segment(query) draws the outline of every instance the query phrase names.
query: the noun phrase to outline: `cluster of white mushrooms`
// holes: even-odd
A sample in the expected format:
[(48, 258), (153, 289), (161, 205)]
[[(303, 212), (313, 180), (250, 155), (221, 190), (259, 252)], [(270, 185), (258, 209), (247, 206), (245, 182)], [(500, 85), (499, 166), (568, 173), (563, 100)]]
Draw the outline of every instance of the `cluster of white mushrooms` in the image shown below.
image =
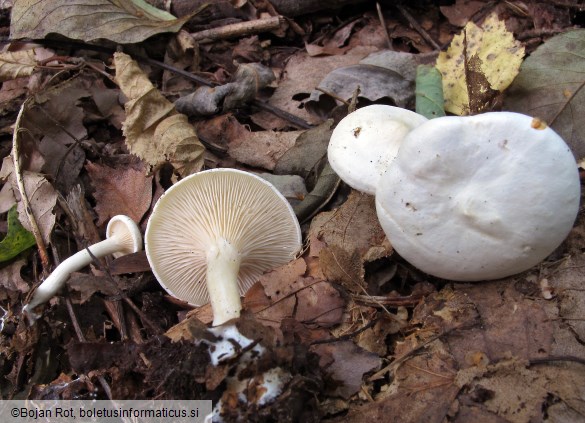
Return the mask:
[[(580, 181), (573, 155), (563, 140), (539, 120), (516, 113), (500, 112), (468, 117), (443, 117), (429, 120), (413, 112), (395, 107), (376, 105), (362, 108), (344, 118), (333, 131), (327, 155), (332, 167), (344, 181), (354, 188), (375, 195), (379, 220), (394, 248), (403, 258), (427, 273), (450, 280), (471, 281), (501, 278), (527, 270), (548, 256), (564, 239), (571, 229), (579, 208)], [(209, 350), (213, 365), (236, 354), (234, 343), (244, 348), (253, 342), (239, 333), (232, 320), (240, 316), (241, 297), (262, 273), (290, 261), (301, 250), (302, 240), (299, 224), (289, 203), (274, 186), (254, 174), (232, 169), (216, 169), (191, 175), (172, 186), (158, 201), (149, 220), (145, 235), (146, 253), (156, 278), (169, 294), (195, 306), (211, 303), (214, 318), (212, 332), (220, 338)], [(37, 289), (23, 311), (32, 324), (38, 317), (35, 309), (50, 299), (63, 285), (71, 273), (88, 265), (93, 257), (116, 256), (139, 251), (143, 246), (140, 231), (132, 219), (117, 215), (107, 225), (107, 239), (75, 254), (63, 262)], [(281, 368), (273, 368), (253, 380), (265, 392), (257, 398), (257, 405), (262, 406), (278, 396), (291, 376)], [(246, 361), (263, 354), (263, 349), (257, 345), (226, 384), (245, 403), (245, 389), (253, 381), (237, 377)], [(221, 421), (221, 402), (207, 419)]]
[(522, 114), (507, 112), (494, 112), (468, 117), (449, 116), (428, 120), (413, 112), (391, 106), (375, 105), (359, 109), (344, 118), (334, 130), (329, 144), (328, 155), (331, 166), (345, 182), (355, 189), (375, 195), (378, 218), (394, 249), (407, 261), (427, 273), (441, 278), (458, 281), (473, 281), (498, 279), (525, 271), (543, 260), (559, 246), (571, 229), (579, 209), (580, 193), (580, 179), (573, 154), (561, 137), (539, 120)]

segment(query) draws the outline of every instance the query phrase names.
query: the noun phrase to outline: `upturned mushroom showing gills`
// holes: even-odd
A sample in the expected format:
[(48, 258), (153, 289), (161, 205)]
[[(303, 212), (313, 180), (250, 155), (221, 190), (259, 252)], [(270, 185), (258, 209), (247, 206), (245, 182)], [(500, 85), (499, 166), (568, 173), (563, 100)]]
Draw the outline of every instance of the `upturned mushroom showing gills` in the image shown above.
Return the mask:
[(148, 222), (145, 237), (145, 249), (153, 272), (160, 283), (169, 294), (192, 305), (199, 306), (210, 301), (214, 316), (213, 325), (217, 326), (240, 315), (241, 307), (240, 295), (244, 294), (263, 272), (289, 262), (301, 250), (302, 240), (299, 224), (289, 203), (270, 183), (250, 173), (233, 169), (214, 169), (191, 175), (172, 186), (158, 201)]
[(36, 290), (30, 302), (23, 309), (23, 313), (28, 317), (30, 324), (34, 323), (39, 316), (33, 311), (36, 307), (44, 303), (54, 296), (64, 284), (72, 272), (78, 271), (92, 262), (92, 257), (88, 252), (87, 248), (97, 259), (112, 254), (115, 258), (128, 254), (140, 251), (142, 248), (142, 238), (141, 233), (135, 222), (129, 216), (118, 215), (111, 218), (106, 229), (106, 239), (90, 246), (89, 247), (74, 254), (62, 262), (51, 274)]
[(395, 160), (381, 178), (376, 194), (376, 206), (380, 223), (397, 253), (416, 267), (430, 274), (450, 280), (473, 281), (503, 278), (526, 270), (542, 261), (556, 249), (571, 230), (579, 208), (580, 194), (580, 179), (573, 154), (562, 138), (540, 121), (521, 114), (506, 112), (495, 112), (468, 117), (442, 117), (431, 120), (415, 129), (407, 135)]
[(331, 166), (341, 179), (353, 188), (374, 195), (380, 176), (396, 156), (403, 139), (410, 131), (427, 121), (425, 117), (409, 110), (387, 105), (371, 105), (359, 109), (351, 113), (342, 119), (332, 133), (328, 148), (328, 159)]

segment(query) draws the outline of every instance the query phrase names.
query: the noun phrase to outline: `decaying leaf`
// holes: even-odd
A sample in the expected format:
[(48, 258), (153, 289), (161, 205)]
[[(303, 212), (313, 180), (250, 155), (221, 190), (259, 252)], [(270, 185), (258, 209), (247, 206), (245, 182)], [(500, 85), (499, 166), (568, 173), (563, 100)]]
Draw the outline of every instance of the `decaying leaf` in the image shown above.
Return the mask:
[(213, 87), (200, 87), (192, 94), (182, 97), (175, 102), (175, 106), (180, 113), (184, 113), (191, 116), (208, 116), (218, 113), (220, 110), (227, 111), (243, 106), (255, 98), (260, 90), (266, 87), (273, 82), (275, 78), (273, 72), (268, 68), (259, 64), (252, 63), (239, 65), (232, 82), (221, 86)]
[(301, 202), (295, 205), (294, 209), (298, 219), (303, 222), (311, 217), (330, 200), (340, 183), (340, 179), (331, 168), (326, 159), (327, 148), (332, 130), (332, 120), (329, 120), (316, 127), (302, 132), (298, 137), (293, 147), (286, 151), (278, 161), (273, 172), (278, 175), (284, 175), (295, 174), (303, 177), (310, 192), (305, 196)]
[(125, 54), (121, 53), (115, 53), (114, 58), (116, 69), (116, 75), (115, 79), (128, 100), (125, 105), (127, 116), (123, 128), (127, 146), (131, 153), (136, 155), (154, 167), (170, 161), (179, 175), (185, 176), (200, 170), (203, 164), (203, 156), (204, 148), (197, 137), (194, 128), (189, 123), (186, 116), (177, 113), (173, 106), (151, 83), (135, 61)]
[(499, 20), (496, 14), (492, 14), (484, 22), (481, 28), (471, 22), (466, 25), (462, 32), (454, 37), (447, 51), (439, 54), (436, 65), (443, 77), (443, 87), (445, 102), (445, 110), (458, 115), (470, 114), (470, 100), (468, 90), (469, 83), (466, 73), (466, 61), (473, 57), (477, 56), (481, 72), (489, 83), (491, 90), (502, 91), (510, 85), (518, 73), (524, 53), (524, 48), (514, 39), (513, 34), (506, 29), (504, 22)]
[[(309, 113), (304, 105), (314, 89), (327, 74), (337, 68), (343, 66), (354, 65), (374, 50), (374, 47), (358, 47), (352, 49), (341, 56), (333, 56), (311, 57), (305, 52), (299, 52), (291, 57), (287, 62), (277, 88), (267, 103), (298, 116), (311, 124), (318, 124), (322, 123), (322, 118)], [(263, 110), (253, 116), (253, 120), (259, 125), (267, 129), (281, 129), (290, 127), (290, 123)]]
[[(24, 186), (35, 218), (45, 244), (49, 245), (56, 217), (54, 210), (57, 200), (57, 193), (53, 187), (44, 176), (38, 173), (25, 171), (23, 172)], [(31, 226), (24, 209), (24, 205), (17, 187), (12, 156), (8, 156), (4, 158), (0, 172), (0, 180), (3, 180), (12, 187), (13, 199), (13, 204), (16, 203), (18, 207), (19, 220), (28, 231), (32, 232)]]
[(377, 354), (370, 353), (356, 345), (350, 341), (340, 341), (329, 344), (315, 345), (311, 349), (321, 356), (321, 366), (326, 368), (327, 372), (331, 378), (335, 380), (339, 385), (331, 388), (331, 395), (347, 398), (359, 391), (365, 374), (376, 369), (380, 366), (381, 361)]
[(307, 268), (304, 258), (300, 258), (263, 275), (259, 280), (248, 292), (244, 300), (244, 307), (253, 312), (256, 318), (266, 325), (278, 328), (283, 319), (292, 318), (310, 326), (327, 327), (339, 323), (343, 311), (344, 301), (336, 290), (326, 281), (304, 276)]
[(6, 236), (0, 242), (0, 262), (9, 260), (15, 257), (22, 252), (35, 244), (35, 237), (21, 225), (18, 219), (18, 212), (15, 204), (8, 213), (8, 230)]
[(69, 38), (85, 41), (104, 39), (123, 44), (138, 43), (156, 34), (167, 32), (177, 32), (193, 15), (188, 15), (178, 19), (168, 13), (158, 9), (141, 0), (76, 0), (72, 2), (68, 0), (45, 0), (41, 2), (30, 0), (16, 0), (12, 9), (11, 29), (10, 37), (14, 39), (25, 38), (36, 39), (43, 38), (49, 34), (56, 33), (63, 35)]
[(152, 176), (146, 176), (144, 171), (130, 167), (115, 169), (108, 166), (88, 162), (86, 167), (95, 188), (94, 196), (97, 202), (95, 209), (99, 217), (97, 224), (101, 225), (114, 216), (120, 214), (126, 215), (136, 222), (140, 222), (150, 206), (152, 199)]
[(293, 207), (297, 205), (306, 197), (307, 193), (304, 181), (299, 175), (276, 175), (269, 173), (257, 173), (257, 175), (266, 180), (276, 187), (281, 194), (286, 198)]
[(569, 145), (578, 161), (585, 159), (585, 120), (581, 118), (585, 112), (585, 92), (583, 88), (585, 84), (585, 29), (579, 29), (557, 35), (548, 40), (533, 52), (524, 62), (520, 68), (520, 72), (507, 92), (504, 104), (506, 109), (538, 117), (548, 123)]
[(389, 100), (399, 107), (411, 106), (414, 99), (414, 84), (417, 65), (433, 60), (434, 55), (418, 54), (390, 51), (375, 52), (361, 60), (358, 64), (336, 68), (325, 77), (318, 85), (318, 90), (314, 90), (306, 103), (306, 108), (313, 113), (322, 116), (327, 116), (337, 102), (329, 94), (333, 94), (335, 97), (350, 100), (356, 89), (359, 85), (360, 92), (359, 97), (366, 99), (371, 102), (383, 100)]
[(319, 253), (319, 260), (324, 273), (335, 280), (343, 283), (346, 288), (352, 292), (362, 294), (364, 272), (363, 267), (364, 263), (376, 260), (391, 255), (392, 249), (378, 221), (373, 197), (353, 190), (346, 202), (338, 209), (334, 211), (321, 213), (313, 219), (308, 237), (311, 244), (316, 239), (326, 243), (327, 247)]
[(335, 107), (336, 101), (329, 94), (333, 94), (334, 97), (349, 101), (356, 90), (360, 89), (360, 96), (373, 102), (385, 99), (392, 101), (397, 107), (407, 107), (413, 98), (413, 83), (395, 71), (378, 66), (366, 64), (360, 64), (336, 69), (319, 83), (318, 90), (312, 93), (310, 99), (306, 104), (307, 110), (323, 116)]
[(37, 65), (34, 48), (26, 50), (11, 52), (6, 52), (0, 53), (0, 81), (4, 82), (5, 81), (22, 77), (29, 76), (33, 73)]
[[(27, 293), (30, 288), (27, 282), (23, 280), (21, 273), (21, 269), (27, 264), (27, 260), (21, 259), (23, 260), (17, 260), (4, 267), (0, 268), (0, 292), (3, 288), (12, 291), (23, 293)], [(2, 293), (0, 293), (0, 298), (2, 298)]]

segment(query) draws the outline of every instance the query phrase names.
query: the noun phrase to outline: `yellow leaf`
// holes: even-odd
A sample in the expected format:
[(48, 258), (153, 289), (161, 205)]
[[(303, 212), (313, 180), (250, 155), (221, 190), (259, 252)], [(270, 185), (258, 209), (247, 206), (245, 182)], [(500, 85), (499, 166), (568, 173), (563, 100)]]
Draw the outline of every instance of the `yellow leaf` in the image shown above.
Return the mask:
[(188, 121), (186, 116), (178, 113), (173, 106), (153, 85), (142, 71), (136, 62), (127, 55), (122, 53), (115, 53), (114, 60), (116, 71), (115, 80), (128, 100), (125, 104), (126, 116), (123, 129), (129, 151), (139, 157), (151, 166), (155, 167), (166, 162), (171, 163), (179, 175), (185, 176), (200, 170), (203, 164), (204, 147), (200, 142), (193, 127)]
[(506, 29), (504, 22), (498, 19), (496, 14), (492, 14), (486, 19), (481, 28), (470, 21), (459, 35), (455, 36), (446, 52), (440, 52), (436, 66), (442, 74), (446, 110), (457, 115), (465, 115), (469, 113), (469, 106), (470, 100), (468, 94), (465, 66), (465, 60), (469, 61), (472, 57), (476, 56), (481, 64), (481, 71), (489, 83), (491, 89), (501, 92), (510, 85), (518, 73), (524, 54), (524, 48), (521, 43), (514, 39), (513, 34)]

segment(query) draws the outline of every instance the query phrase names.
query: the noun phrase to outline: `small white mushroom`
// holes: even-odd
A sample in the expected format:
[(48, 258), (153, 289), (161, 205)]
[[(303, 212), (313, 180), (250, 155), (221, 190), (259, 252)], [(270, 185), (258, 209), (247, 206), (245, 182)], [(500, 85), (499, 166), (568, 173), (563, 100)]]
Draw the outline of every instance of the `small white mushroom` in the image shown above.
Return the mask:
[(152, 269), (157, 279), (170, 295), (196, 306), (211, 302), (214, 317), (213, 325), (217, 326), (240, 315), (241, 305), (240, 295), (244, 294), (264, 271), (272, 269), (291, 260), (301, 248), (301, 233), (299, 224), (289, 203), (270, 183), (255, 175), (235, 169), (215, 169), (191, 175), (172, 186), (158, 201), (149, 220), (145, 236), (146, 253)]
[(469, 117), (444, 117), (431, 120), (415, 129), (407, 135), (396, 158), (380, 181), (376, 194), (376, 204), (379, 220), (393, 247), (405, 259), (423, 271), (442, 278), (461, 281), (475, 281), (501, 278), (527, 270), (547, 257), (565, 238), (571, 229), (579, 209), (580, 181), (574, 157), (562, 138), (540, 121), (521, 114), (506, 112), (495, 112)]
[(374, 194), (380, 176), (396, 156), (403, 139), (410, 131), (428, 120), (425, 117), (409, 110), (386, 105), (371, 105), (359, 109), (343, 118), (333, 131), (328, 148), (328, 159), (331, 166), (341, 179), (353, 188), (369, 194)]
[[(88, 247), (89, 251), (97, 258), (100, 258), (110, 254), (116, 257), (140, 251), (142, 248), (142, 237), (139, 229), (134, 221), (127, 216), (121, 215), (113, 216), (107, 225), (106, 234), (106, 239)], [(42, 283), (36, 290), (30, 302), (23, 307), (23, 312), (28, 318), (31, 325), (39, 316), (33, 311), (36, 307), (44, 303), (54, 296), (62, 287), (72, 273), (81, 269), (92, 262), (92, 258), (86, 248), (76, 253), (60, 263), (54, 271)]]

